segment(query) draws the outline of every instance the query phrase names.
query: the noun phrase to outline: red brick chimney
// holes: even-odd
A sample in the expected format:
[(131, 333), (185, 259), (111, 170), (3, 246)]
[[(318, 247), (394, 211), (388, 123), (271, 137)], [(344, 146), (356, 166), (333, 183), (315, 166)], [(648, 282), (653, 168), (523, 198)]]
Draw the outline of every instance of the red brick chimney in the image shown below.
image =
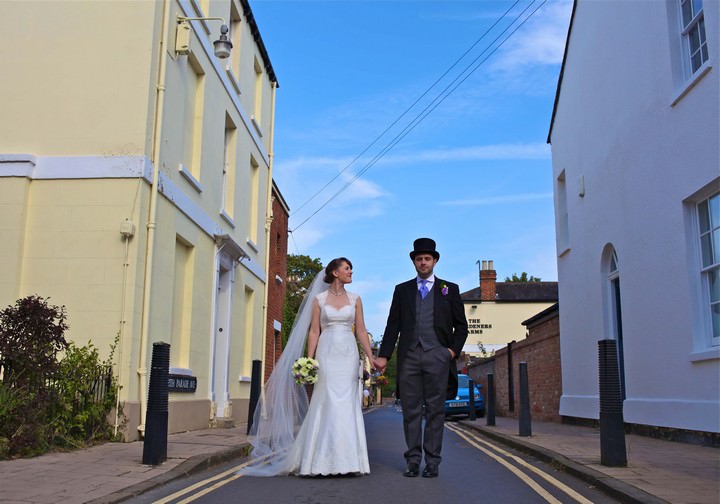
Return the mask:
[(483, 259), (479, 277), (481, 300), (482, 302), (489, 301), (495, 301), (496, 297), (496, 272), (493, 268), (493, 261), (491, 260), (487, 261)]

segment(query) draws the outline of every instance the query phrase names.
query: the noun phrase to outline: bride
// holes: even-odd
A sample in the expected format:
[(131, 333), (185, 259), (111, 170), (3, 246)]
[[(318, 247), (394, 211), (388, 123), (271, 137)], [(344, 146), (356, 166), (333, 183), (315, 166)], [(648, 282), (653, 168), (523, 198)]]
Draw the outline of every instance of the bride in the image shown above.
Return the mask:
[[(362, 304), (359, 296), (345, 289), (346, 284), (352, 283), (352, 263), (344, 257), (331, 260), (323, 274), (317, 274), (300, 307), (287, 344), (266, 385), (264, 396), (257, 405), (249, 438), (253, 448), (250, 466), (242, 470), (243, 475), (270, 476), (288, 474), (311, 476), (369, 473), (368, 453), (361, 407), (361, 388), (357, 339), (367, 357), (372, 358), (369, 336), (365, 327)], [(316, 358), (319, 363), (318, 377), (309, 406), (305, 388), (295, 383), (291, 371), (293, 362), (302, 354), (307, 339), (307, 356)]]

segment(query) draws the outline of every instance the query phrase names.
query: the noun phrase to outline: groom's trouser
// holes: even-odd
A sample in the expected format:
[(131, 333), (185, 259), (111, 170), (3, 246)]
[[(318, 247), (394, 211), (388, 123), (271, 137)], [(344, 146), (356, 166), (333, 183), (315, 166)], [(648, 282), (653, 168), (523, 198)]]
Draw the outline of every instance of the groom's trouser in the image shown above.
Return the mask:
[[(451, 355), (447, 347), (439, 346), (426, 351), (419, 345), (407, 351), (403, 359), (398, 375), (399, 391), (403, 414), (405, 438), (408, 450), (404, 453), (407, 463), (421, 463), (424, 448), (426, 465), (437, 466), (441, 460), (441, 451), (444, 423), (444, 408)], [(425, 428), (423, 434), (423, 405), (424, 403)]]

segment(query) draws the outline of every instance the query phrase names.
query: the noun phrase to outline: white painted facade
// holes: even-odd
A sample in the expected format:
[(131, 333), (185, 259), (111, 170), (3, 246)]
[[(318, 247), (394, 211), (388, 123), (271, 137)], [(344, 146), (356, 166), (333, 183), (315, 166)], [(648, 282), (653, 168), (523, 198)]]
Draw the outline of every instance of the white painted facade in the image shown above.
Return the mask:
[[(563, 393), (560, 406), (560, 415), (599, 419), (598, 340), (609, 338), (620, 340), (625, 391), (624, 420), (631, 423), (720, 433), (720, 347), (713, 333), (708, 270), (701, 259), (698, 203), (720, 193), (720, 84), (719, 1), (702, 1), (708, 59), (691, 72), (681, 25), (681, 0), (631, 1), (578, 0), (575, 4), (549, 138), (552, 148), (557, 240)], [(614, 286), (620, 285), (620, 317)], [(720, 248), (720, 230), (715, 237)]]

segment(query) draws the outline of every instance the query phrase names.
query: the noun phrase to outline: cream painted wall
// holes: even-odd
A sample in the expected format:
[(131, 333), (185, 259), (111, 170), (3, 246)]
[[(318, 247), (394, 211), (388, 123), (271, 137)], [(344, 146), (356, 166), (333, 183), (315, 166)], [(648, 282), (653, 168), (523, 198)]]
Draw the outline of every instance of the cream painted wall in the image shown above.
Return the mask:
[(240, 100), (244, 109), (253, 116), (257, 97), (256, 86), (256, 73), (253, 68), (256, 60), (260, 65), (263, 76), (260, 94), (260, 99), (262, 103), (262, 111), (258, 125), (264, 147), (269, 150), (271, 119), (271, 107), (272, 87), (266, 72), (261, 55), (257, 49), (251, 32), (247, 23), (241, 23), (241, 30), (239, 52), (239, 64), (241, 69), (247, 69), (238, 75), (234, 75), (240, 89)]
[[(212, 54), (211, 45), (203, 45), (194, 34), (191, 43), (191, 54), (187, 56), (170, 54), (168, 59), (165, 100), (174, 105), (166, 108), (163, 124), (163, 141), (162, 145), (163, 173), (167, 177), (220, 226), (228, 228), (228, 221), (221, 217), (222, 185), (222, 172), (224, 164), (224, 135), (216, 133), (225, 131), (227, 115), (237, 129), (236, 144), (232, 150), (236, 156), (230, 160), (230, 169), (236, 170), (234, 194), (234, 215), (230, 215), (230, 233), (238, 243), (246, 244), (254, 224), (250, 222), (248, 190), (250, 186), (250, 156), (258, 163), (259, 177), (257, 186), (261, 197), (254, 199), (260, 211), (256, 213), (254, 228), (263, 231), (265, 217), (262, 202), (266, 199), (265, 192), (269, 179), (269, 160), (265, 143), (267, 135), (260, 137), (251, 120), (254, 102), (245, 96), (254, 90), (253, 58), (261, 59), (258, 50), (249, 50), (255, 45), (246, 23), (241, 23), (243, 34), (242, 53), (243, 75), (239, 78), (240, 94), (232, 86), (226, 69), (227, 63), (218, 61)], [(247, 252), (259, 263), (264, 264), (264, 255), (257, 253), (266, 249), (264, 232), (258, 232)], [(272, 88), (266, 74), (263, 86), (263, 116), (269, 117)], [(228, 19), (228, 13), (214, 8), (215, 3), (210, 3), (213, 14)], [(191, 180), (181, 173), (181, 166), (193, 176)], [(200, 117), (193, 116), (198, 109), (204, 114)], [(179, 7), (187, 7), (188, 2), (179, 2)], [(213, 30), (219, 28), (210, 22), (208, 26)], [(189, 143), (196, 144), (196, 148), (188, 147)], [(177, 8), (178, 13), (185, 13), (183, 9)]]
[[(8, 2), (3, 7), (0, 25), (6, 43), (0, 47), (0, 62), (8, 71), (0, 83), (0, 227), (3, 234), (0, 256), (7, 268), (0, 273), (0, 301), (10, 304), (23, 295), (37, 293), (67, 307), (70, 326), (69, 337), (81, 345), (91, 339), (103, 356), (122, 327), (122, 341), (116, 353), (130, 440), (137, 437), (136, 427), (143, 422), (139, 401), (147, 391), (142, 389), (137, 370), (150, 367), (152, 342), (172, 341), (179, 316), (187, 328), (183, 358), (172, 362), (172, 366), (189, 368), (199, 381), (195, 394), (170, 394), (174, 412), (185, 420), (170, 424), (182, 429), (207, 427), (210, 413), (211, 364), (214, 350), (217, 236), (225, 236), (249, 256), (233, 264), (230, 346), (227, 358), (229, 363), (228, 394), (237, 404), (247, 404), (250, 384), (240, 378), (250, 375), (253, 358), (262, 359), (267, 245), (264, 229), (270, 180), (271, 102), (273, 86), (264, 72), (261, 90), (263, 107), (258, 127), (253, 123), (255, 78), (252, 62), (259, 53), (243, 15), (241, 19), (242, 56), (237, 87), (227, 70), (227, 62), (215, 59), (209, 39), (216, 37), (220, 23), (208, 22), (209, 35), (195, 22), (190, 57), (174, 53), (175, 14), (195, 15), (195, 3), (187, 1)], [(140, 362), (147, 244), (153, 161), (158, 67), (161, 56), (166, 64), (158, 156), (158, 199), (155, 219), (146, 362)], [(226, 116), (237, 127), (228, 169), (235, 170), (233, 216), (221, 216)], [(176, 250), (178, 242), (187, 248), (183, 313), (175, 313)], [(210, 2), (210, 15), (229, 18), (231, 7), (242, 14), (239, 0)], [(163, 5), (167, 6), (169, 44), (160, 52)], [(126, 243), (119, 229), (125, 218), (134, 223), (135, 235)], [(199, 91), (194, 82), (199, 71), (204, 81)], [(246, 412), (231, 411), (234, 418), (243, 419)], [(257, 164), (252, 179), (251, 156)], [(184, 165), (190, 178), (180, 172)], [(252, 290), (251, 303), (245, 295)]]
[(526, 327), (521, 323), (555, 303), (472, 303), (466, 302), (465, 311), (469, 326), (469, 334), (465, 344), (464, 351), (469, 354), (480, 354), (478, 343), (482, 343), (488, 353), (503, 347), (512, 341), (518, 341), (526, 338)]
[[(38, 180), (16, 177), (2, 177), (0, 181), (0, 194), (10, 190), (17, 202), (15, 212), (0, 212), (0, 229), (12, 239), (3, 241), (0, 250), (9, 255), (3, 264), (15, 264), (16, 268), (8, 267), (5, 274), (10, 281), (0, 283), (0, 302), (5, 306), (24, 296), (37, 295), (50, 298), (50, 303), (66, 306), (69, 328), (67, 337), (81, 346), (91, 341), (106, 357), (121, 326), (121, 313), (125, 244), (120, 233), (120, 225), (125, 219), (136, 220), (143, 207), (142, 190), (147, 185), (137, 179)], [(143, 254), (138, 255), (138, 246), (144, 243), (139, 235), (131, 240), (129, 249), (126, 303), (128, 316), (124, 329), (125, 338), (116, 355), (122, 354), (121, 375), (128, 376), (132, 351), (131, 341), (138, 328), (132, 313), (132, 306), (137, 298), (138, 270), (142, 271)], [(121, 395), (132, 393), (132, 385), (126, 383)], [(17, 213), (24, 215), (20, 229), (12, 230), (18, 224)], [(4, 204), (14, 201), (9, 195)], [(25, 192), (22, 202), (18, 196)]]
[(0, 184), (0, 220), (3, 238), (0, 242), (0, 262), (3, 266), (0, 270), (0, 306), (7, 306), (13, 303), (18, 297), (18, 289), (20, 282), (24, 242), (26, 214), (26, 206), (29, 195), (30, 180), (19, 178), (7, 179), (6, 183)]
[(38, 155), (79, 155), (91, 153), (109, 156), (148, 154), (148, 125), (153, 113), (148, 100), (156, 70), (152, 62), (161, 3), (147, 0), (133, 2), (105, 0), (80, 2), (36, 1), (3, 2), (0, 29), (4, 42), (0, 47), (0, 62), (4, 76), (0, 81), (3, 119), (0, 123), (0, 152), (28, 152)]
[(124, 257), (124, 243), (120, 234), (120, 225), (123, 220), (132, 217), (132, 209), (139, 182), (130, 179), (118, 180), (97, 179), (93, 180), (37, 180), (32, 182), (26, 209), (27, 213), (24, 231), (24, 254), (18, 296), (33, 294), (52, 297), (54, 302), (66, 305), (69, 315), (70, 331), (79, 342), (93, 340), (96, 344), (111, 342), (119, 328), (120, 296)]

